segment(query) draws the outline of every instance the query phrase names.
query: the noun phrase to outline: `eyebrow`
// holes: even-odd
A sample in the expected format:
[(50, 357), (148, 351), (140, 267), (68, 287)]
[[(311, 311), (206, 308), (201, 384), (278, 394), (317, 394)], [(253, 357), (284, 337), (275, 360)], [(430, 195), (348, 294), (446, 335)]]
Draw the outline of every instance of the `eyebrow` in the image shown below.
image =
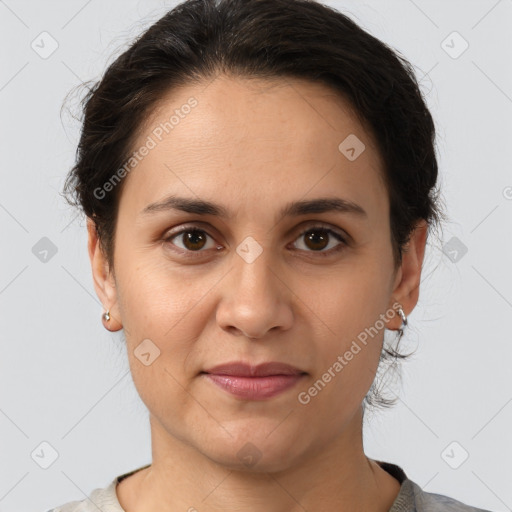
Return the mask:
[[(324, 197), (316, 199), (296, 201), (286, 204), (279, 213), (280, 217), (286, 217), (333, 212), (349, 213), (364, 219), (368, 217), (367, 213), (360, 205), (348, 200), (336, 197)], [(141, 212), (142, 215), (148, 215), (159, 212), (175, 210), (198, 215), (211, 215), (226, 219), (233, 217), (228, 209), (221, 205), (205, 200), (188, 198), (172, 195), (158, 202), (152, 203), (145, 207)]]

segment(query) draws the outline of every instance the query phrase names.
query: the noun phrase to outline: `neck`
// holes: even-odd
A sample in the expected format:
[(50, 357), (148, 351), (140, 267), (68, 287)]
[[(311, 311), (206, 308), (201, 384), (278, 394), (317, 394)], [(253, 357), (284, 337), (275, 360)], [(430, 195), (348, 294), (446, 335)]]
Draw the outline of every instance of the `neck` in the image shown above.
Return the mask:
[[(119, 484), (117, 493), (122, 506), (128, 512), (144, 512), (157, 509), (164, 511), (179, 510), (210, 512), (230, 510), (281, 512), (302, 512), (306, 510), (335, 510), (341, 512), (359, 510), (374, 512), (388, 512), (400, 489), (400, 483), (364, 454), (362, 442), (362, 410), (339, 436), (327, 443), (312, 447), (285, 468), (273, 469), (269, 466), (258, 469), (236, 469), (207, 457), (192, 446), (169, 434), (155, 418), (151, 417), (151, 425), (153, 460), (151, 466), (136, 473)], [(133, 478), (129, 488), (125, 483)]]

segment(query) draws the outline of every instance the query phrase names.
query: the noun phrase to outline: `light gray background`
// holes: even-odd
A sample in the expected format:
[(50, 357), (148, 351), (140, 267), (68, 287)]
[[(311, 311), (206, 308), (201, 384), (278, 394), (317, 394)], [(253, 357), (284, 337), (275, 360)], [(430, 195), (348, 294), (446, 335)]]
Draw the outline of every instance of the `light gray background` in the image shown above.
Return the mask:
[[(0, 221), (1, 225), (0, 280), (0, 511), (45, 510), (71, 500), (82, 499), (94, 488), (106, 486), (115, 476), (150, 462), (150, 440), (145, 408), (133, 387), (120, 335), (106, 332), (100, 322), (101, 307), (93, 288), (87, 252), (85, 223), (59, 196), (65, 175), (73, 163), (80, 125), (60, 109), (65, 96), (80, 80), (98, 79), (109, 64), (135, 36), (164, 14), (175, 2), (153, 1), (44, 1), (0, 0), (0, 131), (1, 156)], [(512, 171), (510, 162), (512, 101), (511, 0), (453, 1), (400, 0), (363, 2), (327, 2), (346, 13), (367, 30), (401, 52), (414, 64), (438, 128), (438, 150), (442, 185), (451, 221), (445, 228), (443, 244), (455, 237), (469, 250), (454, 263), (441, 244), (429, 245), (419, 303), (409, 318), (405, 348), (418, 347), (415, 358), (403, 365), (403, 382), (397, 407), (374, 416), (364, 432), (367, 456), (400, 464), (411, 478), (428, 491), (445, 494), (479, 507), (499, 511), (512, 510), (512, 448), (511, 321), (512, 315)], [(30, 45), (45, 30), (58, 42), (58, 49), (45, 60)], [(56, 254), (43, 263), (31, 250), (45, 236), (58, 248)], [(59, 454), (48, 470), (40, 467), (51, 451), (41, 443), (48, 442)], [(450, 56), (462, 48), (460, 39), (446, 38), (456, 30), (470, 45), (457, 59)], [(464, 449), (470, 456), (458, 469), (450, 468), (462, 459)], [(444, 450), (455, 440), (455, 449)]]

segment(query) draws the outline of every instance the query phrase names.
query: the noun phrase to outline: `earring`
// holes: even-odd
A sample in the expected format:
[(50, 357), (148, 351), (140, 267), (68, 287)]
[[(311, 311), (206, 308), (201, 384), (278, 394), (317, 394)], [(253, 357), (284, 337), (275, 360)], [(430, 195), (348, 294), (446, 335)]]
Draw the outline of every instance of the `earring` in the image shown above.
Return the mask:
[(402, 308), (400, 307), (398, 310), (398, 314), (399, 314), (402, 320), (402, 326), (398, 329), (402, 334), (403, 332), (403, 327), (407, 326), (408, 322), (407, 323), (407, 318)]
[(109, 310), (107, 310), (103, 315), (103, 319), (108, 322), (109, 321), (111, 317), (110, 316)]

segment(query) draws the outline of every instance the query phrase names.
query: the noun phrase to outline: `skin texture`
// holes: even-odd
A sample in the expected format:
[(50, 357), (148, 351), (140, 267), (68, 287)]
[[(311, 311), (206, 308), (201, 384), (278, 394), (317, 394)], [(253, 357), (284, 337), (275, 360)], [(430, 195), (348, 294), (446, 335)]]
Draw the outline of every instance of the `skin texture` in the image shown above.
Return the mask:
[[(382, 162), (370, 133), (361, 125), (346, 102), (325, 85), (301, 80), (258, 81), (220, 76), (210, 82), (187, 86), (168, 94), (149, 118), (138, 140), (142, 146), (150, 132), (193, 96), (199, 103), (127, 176), (120, 200), (114, 254), (114, 269), (109, 269), (89, 218), (89, 250), (96, 292), (112, 319), (103, 325), (112, 332), (124, 328), (131, 371), (136, 387), (150, 414), (153, 465), (125, 479), (116, 489), (121, 504), (127, 512), (144, 512), (152, 510), (245, 511), (388, 511), (399, 491), (399, 482), (364, 455), (362, 440), (362, 402), (374, 379), (382, 346), (384, 328), (307, 404), (300, 404), (296, 396), (313, 385), (362, 332), (399, 301), (408, 316), (417, 303), (427, 230), (424, 220), (417, 224), (399, 270), (394, 273), (389, 218), (389, 202), (382, 178)], [(200, 372), (214, 365), (237, 360), (249, 362), (282, 361), (308, 373), (297, 386), (267, 400), (240, 400), (208, 381)], [(279, 210), (290, 201), (336, 196), (355, 202), (368, 212), (365, 219), (351, 213), (329, 212), (280, 219)], [(219, 203), (233, 214), (228, 219), (168, 210), (144, 216), (143, 208), (172, 194)], [(323, 245), (300, 233), (319, 224), (343, 235), (347, 241), (340, 251), (321, 256), (342, 243), (330, 234)], [(359, 157), (351, 162), (337, 147), (351, 133), (366, 145)], [(235, 249), (250, 235), (263, 250), (251, 264), (242, 258)], [(138, 345), (148, 338), (161, 353), (147, 366), (136, 357)], [(203, 230), (203, 237), (191, 243), (181, 236), (163, 241), (185, 224)], [(260, 460), (249, 468), (238, 455), (248, 442)], [(393, 331), (399, 328), (402, 320), (396, 314), (384, 324)]]

